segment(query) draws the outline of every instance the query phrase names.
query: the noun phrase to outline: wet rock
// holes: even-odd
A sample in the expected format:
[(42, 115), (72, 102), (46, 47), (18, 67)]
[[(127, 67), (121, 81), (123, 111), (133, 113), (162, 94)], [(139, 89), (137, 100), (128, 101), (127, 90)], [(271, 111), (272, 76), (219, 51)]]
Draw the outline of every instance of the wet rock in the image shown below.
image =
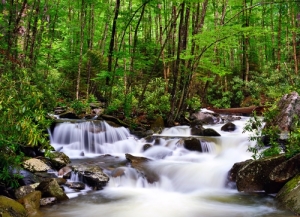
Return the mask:
[(51, 164), (54, 168), (58, 170), (66, 166), (71, 163), (70, 159), (67, 155), (62, 152), (55, 152), (51, 153), (52, 155), (50, 159)]
[(68, 200), (69, 199), (68, 197), (59, 185), (56, 180), (57, 179), (49, 179), (51, 180), (46, 180), (41, 182), (36, 189), (36, 190), (40, 190), (42, 192), (42, 196), (45, 197), (53, 197), (57, 198), (58, 201)]
[(103, 188), (107, 183), (109, 180), (109, 179), (108, 175), (103, 172), (102, 168), (101, 168), (97, 165), (73, 165), (72, 168), (73, 172), (77, 174), (82, 182), (93, 188), (95, 190), (99, 190)]
[(45, 163), (41, 160), (40, 159), (32, 158), (23, 162), (23, 167), (28, 170), (32, 172), (44, 172), (50, 169), (50, 167)]
[(142, 151), (145, 151), (152, 147), (152, 145), (150, 144), (144, 144), (142, 149), (144, 150)]
[(195, 138), (190, 138), (192, 139), (185, 139), (183, 142), (183, 144), (184, 148), (185, 148), (191, 151), (196, 151), (200, 152), (204, 151), (202, 149), (200, 140)]
[(270, 174), (270, 179), (277, 182), (286, 182), (292, 178), (299, 173), (300, 173), (300, 154), (297, 154), (297, 155), (291, 158), (280, 164), (273, 169)]
[(276, 199), (281, 206), (293, 212), (298, 215), (300, 214), (300, 174), (299, 174), (285, 184), (281, 190), (280, 190), (276, 196)]
[(236, 125), (234, 123), (230, 122), (229, 122), (225, 124), (221, 127), (221, 131), (230, 132), (234, 131), (235, 129), (236, 131)]
[(70, 188), (73, 189), (77, 190), (81, 190), (85, 189), (85, 184), (81, 182), (66, 182), (65, 185)]
[(40, 206), (41, 192), (39, 191), (35, 191), (28, 194), (24, 197), (18, 200), (24, 206), (27, 211), (28, 216), (31, 217), (41, 217), (44, 215), (39, 211)]
[(251, 192), (264, 191), (267, 193), (277, 193), (284, 184), (276, 182), (270, 179), (269, 175), (274, 168), (285, 161), (286, 157), (282, 155), (274, 157), (264, 158), (250, 162), (243, 166), (238, 172), (236, 178), (237, 190), (244, 192)]
[(28, 194), (34, 192), (36, 187), (40, 184), (38, 183), (33, 184), (24, 186), (22, 186), (20, 187), (15, 190), (15, 195), (16, 199), (19, 199), (24, 197)]
[(203, 128), (203, 123), (199, 120), (196, 120), (192, 121), (190, 125), (191, 129), (191, 135), (195, 135), (202, 136), (203, 134), (204, 126)]
[(126, 168), (124, 167), (119, 167), (115, 169), (111, 172), (111, 176), (115, 178), (118, 177), (126, 175), (125, 174)]
[(61, 168), (58, 172), (58, 176), (62, 176), (63, 178), (68, 179), (71, 177), (72, 168), (69, 166), (68, 166)]
[(0, 196), (0, 210), (1, 216), (6, 217), (27, 217), (27, 212), (24, 206), (20, 203), (10, 198), (4, 196)]
[(58, 202), (57, 199), (58, 198), (52, 197), (43, 197), (45, 198), (41, 198), (40, 202), (40, 206), (45, 206), (54, 204)]
[(228, 173), (228, 178), (227, 178), (229, 182), (236, 182), (237, 178), (237, 175), (240, 169), (246, 165), (252, 162), (254, 160), (250, 159), (242, 162), (238, 162), (234, 164)]
[(209, 128), (205, 129), (203, 131), (203, 136), (218, 136), (216, 137), (221, 136), (218, 132), (213, 129)]
[(205, 112), (201, 111), (200, 112), (192, 114), (190, 118), (191, 119), (195, 119), (200, 121), (204, 124), (214, 124), (221, 123), (222, 121), (222, 119), (220, 115), (216, 113), (209, 112)]
[(128, 160), (132, 167), (138, 171), (142, 177), (146, 178), (149, 183), (151, 183), (155, 182), (159, 180), (159, 176), (153, 172), (154, 171), (148, 169), (147, 164), (147, 163), (151, 161), (150, 159), (144, 157), (140, 157), (134, 156), (130, 154), (125, 154), (126, 159)]

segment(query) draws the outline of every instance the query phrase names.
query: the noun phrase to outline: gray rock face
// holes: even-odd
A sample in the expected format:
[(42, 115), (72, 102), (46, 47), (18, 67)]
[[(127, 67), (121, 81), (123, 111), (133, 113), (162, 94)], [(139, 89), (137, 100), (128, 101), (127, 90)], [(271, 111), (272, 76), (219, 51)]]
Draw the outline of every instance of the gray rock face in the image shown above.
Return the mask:
[(107, 183), (109, 180), (109, 176), (104, 173), (102, 169), (102, 168), (96, 165), (73, 165), (72, 168), (73, 172), (78, 174), (79, 177), (82, 181), (84, 183), (91, 187), (95, 190), (99, 190), (103, 188)]
[(280, 190), (276, 196), (276, 200), (278, 201), (281, 206), (292, 211), (296, 214), (299, 215), (300, 213), (300, 174), (299, 174), (296, 176), (284, 185), (284, 187)]
[(294, 117), (300, 117), (300, 98), (297, 92), (292, 92), (292, 93), (284, 95), (278, 103), (277, 106), (279, 110), (279, 114), (272, 120), (265, 125), (266, 128), (273, 126), (278, 126), (281, 132), (289, 132), (292, 130), (293, 126), (295, 120)]

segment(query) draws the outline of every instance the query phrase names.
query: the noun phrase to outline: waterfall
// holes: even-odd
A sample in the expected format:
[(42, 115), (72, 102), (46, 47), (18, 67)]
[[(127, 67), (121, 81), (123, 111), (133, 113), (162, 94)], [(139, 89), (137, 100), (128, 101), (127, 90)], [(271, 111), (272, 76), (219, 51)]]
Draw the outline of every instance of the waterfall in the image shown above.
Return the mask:
[[(194, 137), (190, 135), (190, 128), (186, 126), (179, 126), (166, 129), (160, 134), (153, 135), (154, 140), (138, 139), (134, 138), (125, 128), (114, 128), (103, 122), (67, 123), (62, 123), (56, 126), (51, 137), (51, 143), (58, 150), (65, 152), (71, 159), (77, 158), (81, 162), (86, 162), (89, 156), (95, 156), (87, 163), (93, 163), (105, 165), (105, 154), (109, 154), (113, 157), (108, 159), (108, 165), (105, 169), (111, 180), (103, 190), (90, 193), (72, 200), (62, 206), (45, 209), (46, 217), (79, 217), (83, 215), (91, 217), (102, 216), (125, 217), (135, 216), (146, 217), (150, 216), (171, 217), (222, 217), (226, 216), (237, 217), (261, 217), (289, 217), (290, 213), (279, 209), (270, 197), (265, 195), (240, 193), (235, 189), (226, 188), (226, 180), (228, 172), (234, 163), (250, 159), (252, 154), (246, 150), (255, 142), (250, 142), (248, 133), (242, 133), (244, 125), (248, 118), (243, 118), (234, 122), (237, 128), (234, 132), (225, 132), (221, 131), (222, 124), (203, 126), (215, 129), (222, 136), (218, 137)], [(125, 153), (148, 158), (150, 161), (143, 165), (144, 172), (138, 170), (128, 164), (118, 165), (121, 161), (125, 162)], [(202, 152), (189, 150), (185, 148), (181, 141), (190, 137), (201, 140)], [(115, 156), (118, 160), (113, 167), (111, 160)], [(148, 176), (154, 177), (153, 181), (149, 181)]]

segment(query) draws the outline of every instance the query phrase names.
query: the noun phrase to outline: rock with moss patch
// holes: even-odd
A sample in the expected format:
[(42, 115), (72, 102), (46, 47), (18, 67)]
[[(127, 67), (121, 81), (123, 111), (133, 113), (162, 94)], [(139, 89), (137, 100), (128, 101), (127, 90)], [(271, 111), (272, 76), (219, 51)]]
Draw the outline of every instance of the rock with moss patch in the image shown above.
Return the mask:
[(1, 216), (6, 217), (27, 217), (27, 212), (24, 206), (20, 203), (10, 198), (4, 196), (0, 196), (0, 212)]
[(285, 184), (283, 188), (280, 190), (276, 196), (276, 200), (278, 201), (281, 206), (292, 211), (296, 214), (299, 215), (300, 213), (300, 174), (299, 174)]

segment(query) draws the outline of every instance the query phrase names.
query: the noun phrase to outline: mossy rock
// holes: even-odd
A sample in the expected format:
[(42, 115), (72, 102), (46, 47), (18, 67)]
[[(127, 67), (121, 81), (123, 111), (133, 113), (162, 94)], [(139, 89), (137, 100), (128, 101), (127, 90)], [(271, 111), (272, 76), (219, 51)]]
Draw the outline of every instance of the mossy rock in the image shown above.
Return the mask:
[(276, 200), (278, 201), (281, 206), (292, 211), (293, 212), (298, 215), (300, 214), (300, 174), (299, 174), (293, 178), (285, 184), (281, 190), (280, 190), (276, 196)]
[(27, 212), (24, 206), (20, 203), (10, 198), (4, 196), (0, 196), (0, 211), (1, 217), (27, 217)]

